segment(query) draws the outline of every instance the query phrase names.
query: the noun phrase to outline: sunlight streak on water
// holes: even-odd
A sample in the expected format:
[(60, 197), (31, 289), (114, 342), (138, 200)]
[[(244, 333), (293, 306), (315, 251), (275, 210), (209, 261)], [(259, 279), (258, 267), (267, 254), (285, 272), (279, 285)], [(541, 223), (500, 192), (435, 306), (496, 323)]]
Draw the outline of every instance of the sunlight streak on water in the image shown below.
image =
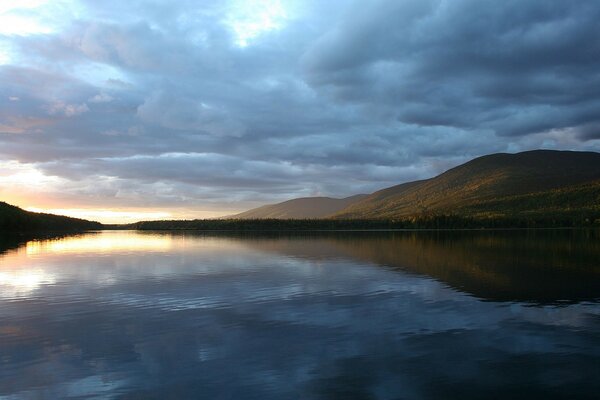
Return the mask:
[(172, 241), (170, 237), (157, 235), (148, 235), (144, 236), (134, 235), (129, 232), (123, 232), (113, 233), (102, 232), (96, 235), (69, 237), (54, 240), (36, 241), (31, 241), (26, 244), (26, 251), (27, 255), (37, 255), (45, 253), (74, 253), (97, 252), (105, 252), (110, 253), (118, 251), (169, 251), (172, 247)]
[(56, 282), (55, 277), (40, 269), (36, 270), (20, 271), (0, 271), (0, 298), (13, 298), (28, 297), (43, 285), (51, 285)]

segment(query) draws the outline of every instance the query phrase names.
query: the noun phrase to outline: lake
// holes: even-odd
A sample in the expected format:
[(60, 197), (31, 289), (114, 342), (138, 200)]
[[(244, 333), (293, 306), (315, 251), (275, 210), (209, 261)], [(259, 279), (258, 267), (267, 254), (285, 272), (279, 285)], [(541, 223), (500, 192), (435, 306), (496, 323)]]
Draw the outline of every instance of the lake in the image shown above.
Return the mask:
[(600, 388), (600, 232), (591, 231), (550, 231), (442, 232), (346, 232), (303, 234), (228, 234), (110, 231), (33, 240), (23, 237), (3, 236), (0, 241), (0, 399), (466, 399), (499, 398), (514, 399), (597, 398)]

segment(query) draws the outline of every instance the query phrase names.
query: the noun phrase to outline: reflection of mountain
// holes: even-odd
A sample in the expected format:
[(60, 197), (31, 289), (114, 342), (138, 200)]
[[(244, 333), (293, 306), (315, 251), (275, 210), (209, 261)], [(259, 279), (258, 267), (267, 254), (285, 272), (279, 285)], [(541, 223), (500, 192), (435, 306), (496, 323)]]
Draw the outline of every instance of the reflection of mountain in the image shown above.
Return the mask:
[[(229, 241), (222, 250), (215, 241), (211, 247), (190, 247), (191, 251), (204, 251), (211, 249), (236, 252), (243, 248), (264, 252), (278, 253), (288, 257), (322, 262), (323, 266), (333, 260), (349, 260), (370, 263), (394, 270), (428, 276), (446, 284), (455, 289), (485, 300), (498, 301), (520, 301), (542, 303), (574, 302), (600, 300), (600, 232), (580, 230), (548, 230), (544, 231), (498, 231), (386, 232), (286, 233), (219, 233), (185, 232), (160, 234), (137, 232), (135, 241), (124, 241), (119, 249), (128, 248), (148, 237), (149, 248), (156, 248), (157, 237), (170, 238), (163, 235), (184, 236), (188, 239), (217, 237)], [(28, 237), (0, 236), (0, 255), (6, 250), (23, 244)], [(98, 251), (99, 247), (85, 234), (74, 245), (65, 247), (81, 251)], [(53, 250), (52, 243), (62, 246), (60, 241), (51, 241), (47, 247)]]
[(17, 248), (27, 242), (30, 238), (18, 235), (10, 235), (2, 234), (0, 237), (0, 256), (4, 253), (9, 250)]
[(8, 234), (3, 232), (0, 236), (0, 255), (10, 250), (18, 248), (28, 242), (35, 240), (45, 240), (61, 238), (68, 235), (63, 234), (43, 233), (22, 233), (24, 234), (14, 233)]
[(412, 232), (381, 234), (322, 235), (317, 237), (291, 237), (276, 239), (252, 239), (252, 246), (262, 250), (273, 251), (296, 257), (313, 259), (352, 258), (408, 272), (426, 275), (445, 283), (456, 289), (486, 300), (501, 301), (523, 301), (543, 303), (569, 302), (600, 299), (600, 245), (597, 232), (585, 231), (512, 231), (503, 232)]

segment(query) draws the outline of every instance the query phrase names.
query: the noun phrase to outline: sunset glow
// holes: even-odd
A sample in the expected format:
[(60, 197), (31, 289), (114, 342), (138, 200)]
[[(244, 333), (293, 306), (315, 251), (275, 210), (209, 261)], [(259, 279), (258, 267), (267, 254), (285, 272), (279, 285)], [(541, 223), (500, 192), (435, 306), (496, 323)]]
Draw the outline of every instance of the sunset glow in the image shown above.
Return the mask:
[(173, 215), (169, 212), (135, 211), (123, 211), (105, 210), (83, 209), (45, 209), (34, 207), (29, 207), (25, 210), (40, 213), (48, 213), (68, 216), (70, 217), (100, 221), (106, 223), (125, 223), (143, 220), (152, 220), (167, 219)]

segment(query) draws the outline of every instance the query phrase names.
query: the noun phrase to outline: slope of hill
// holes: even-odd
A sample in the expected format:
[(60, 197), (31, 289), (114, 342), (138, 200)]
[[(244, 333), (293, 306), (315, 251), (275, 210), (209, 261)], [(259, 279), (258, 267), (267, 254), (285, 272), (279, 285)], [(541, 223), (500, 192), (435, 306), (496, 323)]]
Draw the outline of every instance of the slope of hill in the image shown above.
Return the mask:
[[(433, 215), (490, 216), (508, 216), (521, 215), (533, 212), (558, 212), (571, 211), (584, 208), (597, 210), (600, 181), (600, 153), (540, 150), (512, 154), (495, 154), (481, 157), (449, 170), (439, 176), (426, 180), (399, 185), (376, 192), (334, 214), (334, 218), (398, 218)], [(554, 205), (550, 208), (545, 206), (549, 202)]]
[(296, 219), (323, 218), (340, 211), (345, 208), (367, 196), (368, 195), (356, 195), (349, 197), (340, 199), (325, 197), (313, 197), (301, 198), (290, 200), (280, 203), (262, 206), (239, 214), (227, 217), (233, 219)]
[(101, 223), (86, 220), (50, 214), (29, 212), (17, 207), (0, 201), (0, 230), (3, 232), (28, 231), (66, 231), (100, 229), (103, 227)]
[(585, 217), (594, 216), (600, 217), (600, 180), (527, 194), (501, 197), (494, 199), (477, 201), (471, 204), (457, 209), (457, 214), (465, 216), (480, 218), (516, 217), (521, 218), (537, 218), (548, 216), (565, 219), (576, 219), (581, 216)]

